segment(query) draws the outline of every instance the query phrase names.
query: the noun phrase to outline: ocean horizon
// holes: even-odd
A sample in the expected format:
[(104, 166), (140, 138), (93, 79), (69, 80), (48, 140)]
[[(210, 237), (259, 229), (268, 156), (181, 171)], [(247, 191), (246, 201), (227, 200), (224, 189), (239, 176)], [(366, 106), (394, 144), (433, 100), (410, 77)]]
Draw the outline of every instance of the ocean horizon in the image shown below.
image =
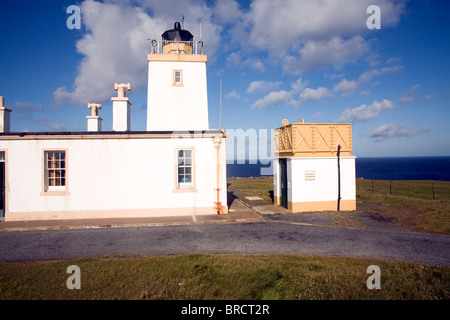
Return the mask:
[[(359, 178), (381, 180), (427, 180), (450, 181), (450, 156), (419, 156), (415, 157), (357, 157), (355, 161), (356, 171), (356, 177)], [(263, 164), (259, 162), (255, 163), (246, 160), (245, 164), (231, 163), (227, 163), (227, 177), (254, 177), (269, 176), (273, 175), (270, 162), (268, 165), (266, 160)]]

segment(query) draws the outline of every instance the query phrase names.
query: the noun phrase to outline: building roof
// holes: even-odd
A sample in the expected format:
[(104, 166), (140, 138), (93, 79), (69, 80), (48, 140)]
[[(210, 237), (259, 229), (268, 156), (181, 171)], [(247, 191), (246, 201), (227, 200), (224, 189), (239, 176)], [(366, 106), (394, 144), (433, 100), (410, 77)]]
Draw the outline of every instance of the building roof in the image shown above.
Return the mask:
[(221, 135), (225, 135), (223, 131), (213, 129), (211, 130), (189, 130), (167, 131), (83, 131), (61, 132), (16, 132), (0, 133), (0, 140), (32, 139), (93, 139), (97, 138), (102, 139), (120, 139), (127, 138), (131, 139), (136, 138), (170, 138), (181, 137), (202, 138), (206, 138)]
[(176, 22), (173, 29), (168, 30), (166, 31), (162, 34), (162, 38), (163, 40), (172, 41), (193, 41), (193, 35), (187, 30), (181, 29), (181, 26), (179, 22)]

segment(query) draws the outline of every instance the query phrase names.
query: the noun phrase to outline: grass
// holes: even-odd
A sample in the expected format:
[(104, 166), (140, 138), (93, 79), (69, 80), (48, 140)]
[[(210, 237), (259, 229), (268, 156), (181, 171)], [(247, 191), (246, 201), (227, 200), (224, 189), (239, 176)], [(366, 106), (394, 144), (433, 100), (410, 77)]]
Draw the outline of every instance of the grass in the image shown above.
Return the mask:
[[(433, 300), (450, 298), (450, 268), (413, 263), (394, 262), (378, 260), (290, 255), (217, 255), (192, 254), (176, 256), (140, 258), (126, 258), (90, 259), (33, 263), (16, 263), (0, 264), (0, 300), (23, 299), (55, 300), (68, 299), (107, 299), (191, 300), (261, 300), (268, 299), (272, 300), (373, 299), (418, 299)], [(367, 278), (371, 275), (366, 273), (367, 266), (375, 264), (381, 268), (381, 290), (369, 290), (366, 285)], [(81, 271), (81, 290), (69, 290), (66, 286), (66, 280), (70, 275), (65, 272), (69, 265), (78, 265)]]
[[(368, 259), (295, 255), (220, 255), (191, 254), (175, 256), (136, 258), (112, 257), (101, 259), (84, 259), (80, 260), (0, 264), (0, 300), (46, 299), (59, 300), (69, 299), (104, 300), (120, 299), (133, 300), (295, 300), (410, 300), (414, 299), (427, 300), (450, 299), (450, 268), (416, 263)], [(400, 222), (417, 230), (449, 234), (450, 183), (435, 182), (435, 201), (430, 192), (430, 182), (417, 181), (409, 183), (409, 192), (407, 182), (394, 182), (391, 193), (389, 181), (374, 181), (374, 193), (371, 180), (358, 180), (357, 194), (358, 210), (370, 210), (386, 217), (398, 217)], [(269, 177), (248, 179), (231, 178), (228, 182), (229, 191), (241, 200), (250, 203), (245, 196), (257, 196), (263, 199), (252, 204), (273, 204), (273, 179)], [(365, 284), (370, 275), (365, 272), (369, 265), (378, 265), (381, 270), (381, 290), (369, 290)], [(65, 272), (70, 265), (78, 265), (81, 271), (81, 290), (69, 290), (65, 283), (70, 275)]]
[[(444, 181), (392, 181), (374, 180), (372, 193), (372, 180), (357, 179), (357, 209), (372, 212), (387, 218), (392, 218), (398, 221), (400, 226), (423, 232), (445, 234), (450, 234), (450, 182)], [(228, 178), (228, 190), (242, 201), (252, 205), (273, 203), (273, 177), (247, 178)], [(246, 196), (260, 196), (263, 200), (255, 202), (245, 199)], [(434, 200), (433, 197), (433, 185), (434, 187)]]
[[(361, 202), (361, 207), (366, 209), (368, 204), (376, 203), (382, 205), (371, 208), (377, 213), (387, 218), (393, 218), (398, 219), (400, 225), (424, 232), (446, 234), (450, 234), (450, 182), (444, 181), (393, 181), (373, 180), (373, 193), (372, 190), (372, 180), (357, 179), (357, 200)], [(434, 200), (433, 197), (433, 186), (434, 188)]]
[[(252, 204), (273, 204), (273, 177), (259, 177), (257, 178), (230, 178), (227, 180), (228, 184), (228, 191), (232, 193), (236, 197), (240, 200), (245, 203)], [(246, 199), (247, 196), (259, 196), (262, 200), (255, 201), (251, 201)]]

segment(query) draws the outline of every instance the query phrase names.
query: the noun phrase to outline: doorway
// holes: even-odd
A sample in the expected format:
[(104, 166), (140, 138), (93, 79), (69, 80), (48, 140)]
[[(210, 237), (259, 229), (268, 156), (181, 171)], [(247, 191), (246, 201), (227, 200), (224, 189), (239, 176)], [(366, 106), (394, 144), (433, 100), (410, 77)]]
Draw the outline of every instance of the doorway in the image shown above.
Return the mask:
[(287, 172), (287, 159), (279, 159), (280, 176), (280, 180), (281, 196), (280, 205), (286, 208), (288, 208), (288, 193)]

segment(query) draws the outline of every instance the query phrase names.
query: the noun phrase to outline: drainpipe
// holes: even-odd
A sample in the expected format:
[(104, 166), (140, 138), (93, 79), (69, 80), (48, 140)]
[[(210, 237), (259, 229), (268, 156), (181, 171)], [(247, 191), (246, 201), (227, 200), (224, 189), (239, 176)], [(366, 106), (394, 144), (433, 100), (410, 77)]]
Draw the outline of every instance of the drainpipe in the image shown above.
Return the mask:
[(222, 210), (222, 205), (220, 201), (220, 153), (221, 137), (217, 136), (213, 138), (213, 141), (215, 145), (217, 158), (216, 175), (216, 190), (215, 188), (216, 194), (216, 202), (214, 202), (214, 210), (216, 210), (217, 214), (219, 214), (223, 213)]
[(340, 195), (341, 191), (340, 174), (340, 151), (341, 147), (342, 146), (338, 145), (337, 157), (338, 173), (338, 191), (337, 208), (338, 213), (340, 210), (340, 203), (341, 197)]

